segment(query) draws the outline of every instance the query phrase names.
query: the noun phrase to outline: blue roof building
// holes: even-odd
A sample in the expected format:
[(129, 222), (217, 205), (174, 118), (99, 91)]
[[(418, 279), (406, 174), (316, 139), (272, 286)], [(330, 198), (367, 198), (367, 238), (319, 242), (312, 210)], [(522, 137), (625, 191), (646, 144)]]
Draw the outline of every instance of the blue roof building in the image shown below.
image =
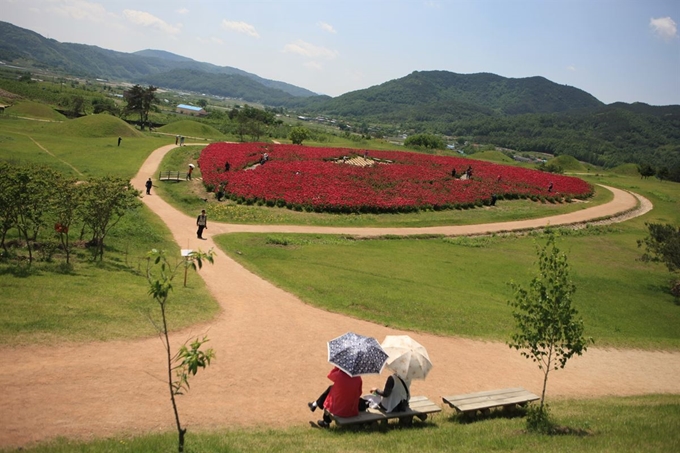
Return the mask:
[(200, 107), (183, 104), (179, 104), (176, 108), (176, 112), (181, 114), (185, 114), (193, 116), (204, 116), (208, 114), (204, 109)]

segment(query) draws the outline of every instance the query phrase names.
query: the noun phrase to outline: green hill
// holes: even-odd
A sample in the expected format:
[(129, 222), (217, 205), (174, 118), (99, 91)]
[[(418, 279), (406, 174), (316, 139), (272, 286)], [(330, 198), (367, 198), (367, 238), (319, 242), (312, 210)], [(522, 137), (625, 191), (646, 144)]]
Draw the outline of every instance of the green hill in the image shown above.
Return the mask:
[(584, 172), (588, 169), (576, 159), (572, 156), (568, 155), (562, 155), (549, 160), (546, 164), (552, 164), (561, 167), (564, 171), (569, 172)]
[(468, 156), (472, 159), (482, 160), (494, 162), (505, 163), (514, 163), (515, 161), (511, 158), (499, 151), (481, 151)]
[(557, 84), (542, 77), (533, 77), (517, 79), (509, 78), (487, 73), (471, 74), (461, 74), (445, 71), (416, 71), (402, 78), (386, 82), (380, 85), (348, 93), (328, 101), (321, 106), (326, 112), (345, 116), (360, 116), (369, 117), (379, 122), (400, 117), (405, 120), (414, 119), (413, 110), (447, 115), (460, 116), (460, 109), (468, 110), (468, 115), (516, 115), (530, 113), (552, 113), (599, 107), (604, 104), (591, 95), (577, 88)]
[(30, 101), (21, 101), (6, 109), (7, 113), (12, 115), (42, 119), (56, 121), (62, 121), (67, 120), (65, 116), (58, 112), (48, 105), (42, 103)]
[(62, 123), (51, 125), (53, 129), (54, 133), (71, 136), (87, 138), (110, 137), (140, 137), (144, 135), (119, 118), (106, 114), (99, 114), (97, 115), (90, 115), (75, 119), (66, 121)]
[(620, 165), (611, 169), (611, 172), (622, 175), (631, 176), (640, 176), (636, 164), (629, 163), (627, 164)]
[(222, 139), (226, 136), (216, 129), (208, 125), (196, 121), (188, 120), (181, 120), (163, 126), (157, 130), (160, 132), (182, 135), (191, 137), (195, 137), (213, 139)]

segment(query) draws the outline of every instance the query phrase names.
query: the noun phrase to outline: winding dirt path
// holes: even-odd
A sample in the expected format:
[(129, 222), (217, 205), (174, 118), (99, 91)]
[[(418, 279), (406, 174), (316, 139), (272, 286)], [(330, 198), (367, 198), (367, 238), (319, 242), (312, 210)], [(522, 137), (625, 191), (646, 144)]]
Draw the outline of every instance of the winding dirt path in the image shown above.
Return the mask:
[[(313, 308), (244, 269), (217, 249), (215, 265), (204, 267), (200, 273), (223, 310), (212, 322), (179, 332), (171, 338), (178, 345), (191, 336), (207, 332), (218, 355), (209, 368), (192, 379), (192, 391), (179, 399), (181, 418), (191, 431), (229, 426), (257, 426), (280, 427), (305, 423), (313, 418), (304, 404), (327, 385), (326, 341), (349, 330), (382, 339), (385, 335), (407, 333), (426, 346), (435, 365), (426, 381), (414, 381), (412, 392), (440, 402), (440, 395), (521, 386), (540, 393), (542, 376), (533, 364), (502, 343), (444, 337), (392, 329)], [(0, 447), (17, 447), (61, 436), (80, 439), (171, 430), (174, 423), (165, 385), (161, 343), (156, 337), (139, 340), (54, 346), (0, 347), (4, 365), (0, 370)], [(680, 353), (592, 348), (582, 357), (572, 359), (566, 369), (551, 375), (549, 386), (550, 397), (584, 397), (654, 393), (680, 393)], [(145, 196), (143, 201), (167, 223), (176, 241), (184, 247), (208, 249), (215, 246), (210, 235), (240, 231), (322, 232), (366, 235), (423, 233), (468, 234), (577, 223), (630, 210), (638, 204), (634, 195), (612, 188), (615, 196), (611, 203), (551, 218), (487, 225), (406, 229), (372, 229), (229, 225), (210, 222), (206, 242), (195, 239), (195, 219), (181, 213), (156, 196)], [(155, 173), (162, 156), (176, 145), (165, 146), (151, 154), (132, 183), (141, 190), (147, 178)], [(384, 376), (365, 377), (364, 388), (383, 385)], [(648, 210), (652, 206), (641, 200)]]

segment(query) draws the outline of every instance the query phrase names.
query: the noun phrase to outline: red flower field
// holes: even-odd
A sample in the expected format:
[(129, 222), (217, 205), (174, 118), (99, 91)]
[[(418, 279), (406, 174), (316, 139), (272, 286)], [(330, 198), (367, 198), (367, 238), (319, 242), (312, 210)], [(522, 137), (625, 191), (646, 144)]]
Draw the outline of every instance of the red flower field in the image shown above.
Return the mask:
[[(203, 150), (198, 161), (206, 187), (212, 191), (223, 185), (225, 196), (240, 203), (256, 203), (322, 212), (405, 212), (423, 209), (457, 209), (490, 204), (493, 194), (499, 199), (527, 198), (557, 201), (573, 198), (585, 198), (592, 195), (594, 188), (581, 179), (521, 168), (461, 158), (394, 151), (365, 151), (352, 149), (307, 147), (298, 145), (275, 145), (260, 143), (214, 143)], [(472, 179), (458, 179), (471, 165)], [(263, 165), (259, 163), (266, 152), (269, 158)], [(456, 177), (452, 176), (452, 169), (456, 169)], [(227, 161), (230, 169), (225, 171)]]

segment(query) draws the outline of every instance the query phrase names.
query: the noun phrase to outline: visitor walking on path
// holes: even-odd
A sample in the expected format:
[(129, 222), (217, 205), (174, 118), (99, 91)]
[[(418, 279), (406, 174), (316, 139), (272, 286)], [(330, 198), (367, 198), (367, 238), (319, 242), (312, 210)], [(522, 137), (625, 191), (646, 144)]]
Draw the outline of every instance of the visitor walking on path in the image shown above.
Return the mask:
[(146, 182), (145, 184), (146, 190), (146, 194), (148, 195), (152, 194), (150, 193), (152, 186), (152, 181), (150, 177)]
[(189, 164), (189, 169), (186, 178), (186, 180), (192, 180), (192, 174), (194, 167), (194, 165), (193, 164)]
[(202, 236), (204, 229), (207, 229), (207, 220), (206, 211), (202, 210), (200, 215), (197, 217), (196, 224), (198, 227), (197, 234), (197, 238), (200, 239), (204, 239)]

